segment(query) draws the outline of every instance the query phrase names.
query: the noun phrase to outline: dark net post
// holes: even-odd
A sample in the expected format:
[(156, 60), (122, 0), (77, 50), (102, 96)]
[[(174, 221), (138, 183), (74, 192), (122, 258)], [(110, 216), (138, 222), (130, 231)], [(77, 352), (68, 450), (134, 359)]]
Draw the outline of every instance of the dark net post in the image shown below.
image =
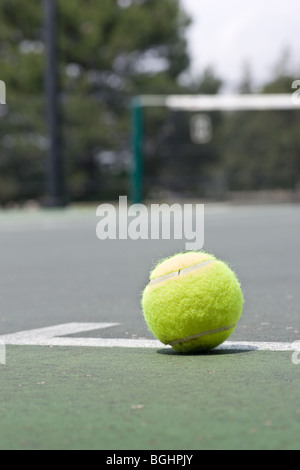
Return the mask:
[(56, 0), (43, 0), (44, 8), (45, 48), (46, 46), (45, 80), (46, 102), (47, 128), (48, 137), (47, 172), (47, 196), (46, 205), (49, 207), (59, 207), (64, 205), (63, 177), (63, 173), (61, 157), (61, 152), (59, 140), (59, 122), (58, 99), (57, 59), (56, 54), (56, 39), (57, 35), (56, 28)]

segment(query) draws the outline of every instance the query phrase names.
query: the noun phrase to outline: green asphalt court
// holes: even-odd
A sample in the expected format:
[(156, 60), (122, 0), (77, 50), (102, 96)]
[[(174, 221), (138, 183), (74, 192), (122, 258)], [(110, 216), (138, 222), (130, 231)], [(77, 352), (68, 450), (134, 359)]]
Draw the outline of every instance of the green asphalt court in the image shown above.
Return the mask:
[[(207, 354), (179, 354), (159, 343), (148, 330), (141, 311), (141, 293), (148, 281), (150, 270), (158, 260), (185, 249), (185, 239), (99, 239), (96, 234), (98, 220), (95, 207), (58, 210), (13, 210), (0, 212), (0, 450), (105, 450), (115, 460), (121, 451), (132, 451), (131, 455), (138, 455), (138, 450), (195, 455), (202, 450), (300, 450), (300, 236), (300, 206), (296, 204), (259, 205), (205, 204), (203, 250), (213, 253), (230, 264), (239, 277), (245, 297), (243, 316), (230, 340)], [(128, 465), (142, 467), (142, 462), (127, 461)]]

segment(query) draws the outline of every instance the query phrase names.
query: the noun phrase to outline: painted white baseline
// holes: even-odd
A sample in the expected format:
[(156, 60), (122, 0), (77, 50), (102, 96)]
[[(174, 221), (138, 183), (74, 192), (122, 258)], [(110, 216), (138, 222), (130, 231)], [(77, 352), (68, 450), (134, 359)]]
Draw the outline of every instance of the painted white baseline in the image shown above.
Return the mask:
[[(97, 338), (83, 337), (79, 338), (67, 337), (67, 335), (102, 329), (108, 328), (119, 325), (119, 323), (67, 323), (54, 326), (14, 333), (0, 336), (0, 340), (1, 344), (10, 345), (57, 346), (73, 346), (96, 347), (110, 347), (133, 348), (155, 348), (159, 349), (166, 348), (170, 348), (170, 346), (165, 346), (159, 340), (139, 339), (113, 338)], [(273, 351), (295, 351), (295, 347), (294, 343), (278, 342), (270, 342), (226, 341), (215, 350), (225, 350), (248, 351), (254, 350)]]

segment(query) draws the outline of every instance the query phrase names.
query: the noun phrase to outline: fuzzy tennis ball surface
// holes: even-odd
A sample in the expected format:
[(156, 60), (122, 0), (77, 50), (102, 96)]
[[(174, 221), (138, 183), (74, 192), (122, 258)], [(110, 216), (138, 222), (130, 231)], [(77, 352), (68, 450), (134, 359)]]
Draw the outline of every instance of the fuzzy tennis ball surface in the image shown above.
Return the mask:
[(160, 262), (150, 274), (150, 281), (143, 292), (142, 305), (145, 319), (150, 330), (162, 343), (170, 345), (177, 351), (184, 352), (206, 351), (215, 348), (226, 340), (233, 332), (242, 314), (244, 299), (240, 284), (235, 274), (228, 265), (205, 252), (189, 252), (177, 254)]

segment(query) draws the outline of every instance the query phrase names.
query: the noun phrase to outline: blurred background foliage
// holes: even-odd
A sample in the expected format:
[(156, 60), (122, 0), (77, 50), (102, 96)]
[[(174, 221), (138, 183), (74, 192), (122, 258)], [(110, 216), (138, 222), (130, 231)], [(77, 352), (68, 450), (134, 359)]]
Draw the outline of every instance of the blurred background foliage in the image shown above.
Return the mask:
[[(188, 79), (190, 61), (186, 39), (186, 32), (191, 20), (180, 7), (179, 0), (62, 0), (57, 0), (58, 13), (57, 18), (57, 63), (58, 67), (61, 155), (63, 162), (67, 202), (115, 199), (121, 194), (129, 194), (130, 152), (130, 99), (137, 94), (155, 94), (192, 93), (215, 94), (222, 90), (223, 80), (209, 67), (198, 78)], [(300, 143), (299, 130), (300, 112), (255, 112), (223, 116), (219, 113), (211, 113), (213, 139), (204, 145), (190, 142), (190, 113), (171, 113), (156, 107), (145, 113), (145, 140), (144, 144), (145, 166), (145, 197), (156, 197), (164, 194), (219, 198), (234, 190), (278, 189), (298, 189), (300, 182)], [(45, 199), (46, 156), (48, 145), (45, 114), (45, 55), (43, 7), (41, 0), (0, 0), (0, 79), (6, 83), (7, 105), (0, 105), (0, 205), (5, 206), (14, 202), (22, 203), (33, 199), (42, 203)], [(274, 78), (259, 91), (265, 93), (291, 93), (291, 85), (295, 78), (287, 75), (283, 63), (274, 72)], [(237, 92), (253, 92), (250, 69), (245, 69)]]

